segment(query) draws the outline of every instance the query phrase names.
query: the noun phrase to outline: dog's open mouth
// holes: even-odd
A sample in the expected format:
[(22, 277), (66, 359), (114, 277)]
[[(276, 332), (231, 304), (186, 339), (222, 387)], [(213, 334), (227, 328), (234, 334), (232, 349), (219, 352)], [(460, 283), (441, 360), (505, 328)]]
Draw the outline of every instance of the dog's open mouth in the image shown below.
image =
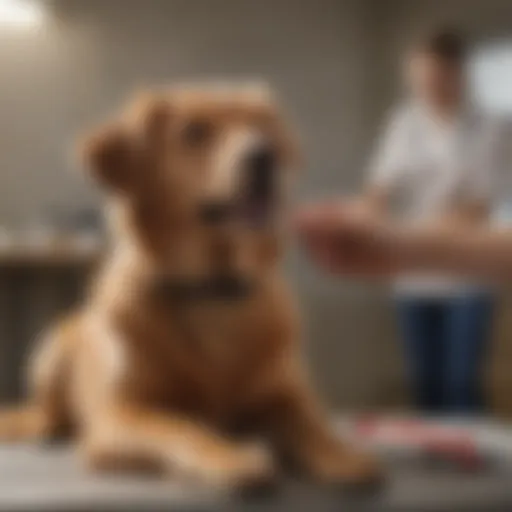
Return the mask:
[(248, 159), (243, 181), (241, 197), (242, 211), (242, 216), (248, 223), (251, 227), (260, 227), (267, 224), (275, 210), (277, 185), (276, 182), (276, 157), (274, 151), (269, 147), (263, 147), (251, 154)]
[(269, 224), (275, 211), (275, 202), (269, 198), (253, 197), (250, 196), (241, 200), (239, 208), (239, 218), (248, 226), (256, 229), (264, 227)]
[(236, 191), (230, 200), (208, 202), (201, 207), (201, 215), (204, 222), (213, 225), (221, 225), (228, 222), (234, 221), (255, 229), (262, 229), (269, 225), (276, 213), (278, 200), (278, 179), (279, 174), (277, 153), (273, 146), (265, 144), (253, 149), (243, 158), (236, 172), (237, 178)]

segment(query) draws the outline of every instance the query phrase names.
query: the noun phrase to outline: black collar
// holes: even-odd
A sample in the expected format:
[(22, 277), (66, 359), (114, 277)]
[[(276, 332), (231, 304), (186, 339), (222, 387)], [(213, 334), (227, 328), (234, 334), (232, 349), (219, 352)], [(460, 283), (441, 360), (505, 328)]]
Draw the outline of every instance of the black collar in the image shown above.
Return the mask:
[(165, 276), (156, 277), (152, 284), (152, 291), (157, 298), (173, 301), (185, 302), (224, 301), (234, 301), (246, 299), (254, 292), (255, 286), (253, 282), (246, 277), (228, 274), (224, 275), (221, 274), (202, 278), (180, 278)]

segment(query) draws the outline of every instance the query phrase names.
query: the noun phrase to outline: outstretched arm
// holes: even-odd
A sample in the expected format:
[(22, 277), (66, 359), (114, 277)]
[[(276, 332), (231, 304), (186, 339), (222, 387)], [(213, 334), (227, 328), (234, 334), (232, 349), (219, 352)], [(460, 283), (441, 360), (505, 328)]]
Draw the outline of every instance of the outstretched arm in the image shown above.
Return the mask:
[(512, 281), (512, 229), (494, 229), (483, 226), (477, 229), (427, 230), (408, 230), (396, 228), (390, 230), (389, 237), (390, 251), (398, 254), (397, 258), (405, 268), (448, 271), (460, 275), (468, 275), (502, 281), (508, 280)]
[(512, 230), (491, 228), (484, 224), (471, 226), (460, 223), (448, 223), (444, 226), (437, 223), (429, 226), (410, 227), (365, 216), (354, 215), (338, 204), (317, 204), (303, 209), (298, 216), (297, 225), (299, 234), (308, 252), (319, 265), (337, 274), (384, 277), (406, 270), (445, 271), (460, 275), (466, 275), (497, 280), (512, 280)]

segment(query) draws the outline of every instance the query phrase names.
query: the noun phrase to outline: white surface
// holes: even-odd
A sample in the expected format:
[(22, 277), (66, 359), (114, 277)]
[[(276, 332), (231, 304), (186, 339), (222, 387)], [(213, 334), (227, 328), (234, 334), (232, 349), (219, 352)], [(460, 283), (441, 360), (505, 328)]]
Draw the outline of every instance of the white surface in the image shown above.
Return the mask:
[[(212, 494), (193, 488), (185, 488), (171, 482), (148, 477), (124, 475), (97, 475), (86, 473), (81, 467), (75, 454), (68, 447), (19, 445), (0, 447), (0, 511), (4, 511), (117, 510), (125, 512), (129, 510), (178, 510), (195, 509), (222, 511), (237, 509), (256, 510), (240, 503), (227, 507), (225, 502), (213, 498)], [(316, 512), (339, 510), (378, 512), (423, 510), (428, 511), (476, 510), (488, 512), (492, 510), (512, 510), (511, 474), (491, 471), (474, 474), (461, 474), (445, 468), (430, 468), (417, 461), (411, 464), (399, 459), (394, 461), (388, 454), (385, 468), (389, 475), (388, 482), (379, 494), (355, 498), (337, 491), (329, 491), (291, 482), (283, 486), (281, 493), (274, 499), (258, 504), (256, 511), (312, 510)]]
[(0, 510), (54, 510), (85, 507), (98, 507), (102, 510), (110, 507), (146, 505), (153, 506), (171, 503), (181, 508), (196, 505), (204, 501), (206, 496), (185, 488), (175, 483), (154, 477), (150, 478), (133, 475), (95, 474), (84, 471), (74, 451), (64, 447), (24, 445), (3, 446), (0, 450)]

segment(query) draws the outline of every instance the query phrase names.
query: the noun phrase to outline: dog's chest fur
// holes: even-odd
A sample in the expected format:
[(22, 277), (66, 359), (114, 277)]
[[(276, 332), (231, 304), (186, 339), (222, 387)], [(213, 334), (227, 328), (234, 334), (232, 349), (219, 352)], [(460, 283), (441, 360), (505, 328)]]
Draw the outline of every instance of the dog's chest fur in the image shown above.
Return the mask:
[(123, 339), (130, 358), (125, 377), (127, 390), (147, 401), (152, 401), (163, 407), (178, 408), (189, 414), (197, 414), (210, 420), (220, 422), (228, 420), (256, 400), (260, 388), (265, 386), (262, 377), (283, 352), (286, 344), (291, 339), (292, 321), (290, 315), (284, 313), (287, 307), (278, 286), (269, 286), (244, 299), (229, 301), (211, 301), (183, 303), (160, 303), (156, 305), (143, 299), (119, 316)]

